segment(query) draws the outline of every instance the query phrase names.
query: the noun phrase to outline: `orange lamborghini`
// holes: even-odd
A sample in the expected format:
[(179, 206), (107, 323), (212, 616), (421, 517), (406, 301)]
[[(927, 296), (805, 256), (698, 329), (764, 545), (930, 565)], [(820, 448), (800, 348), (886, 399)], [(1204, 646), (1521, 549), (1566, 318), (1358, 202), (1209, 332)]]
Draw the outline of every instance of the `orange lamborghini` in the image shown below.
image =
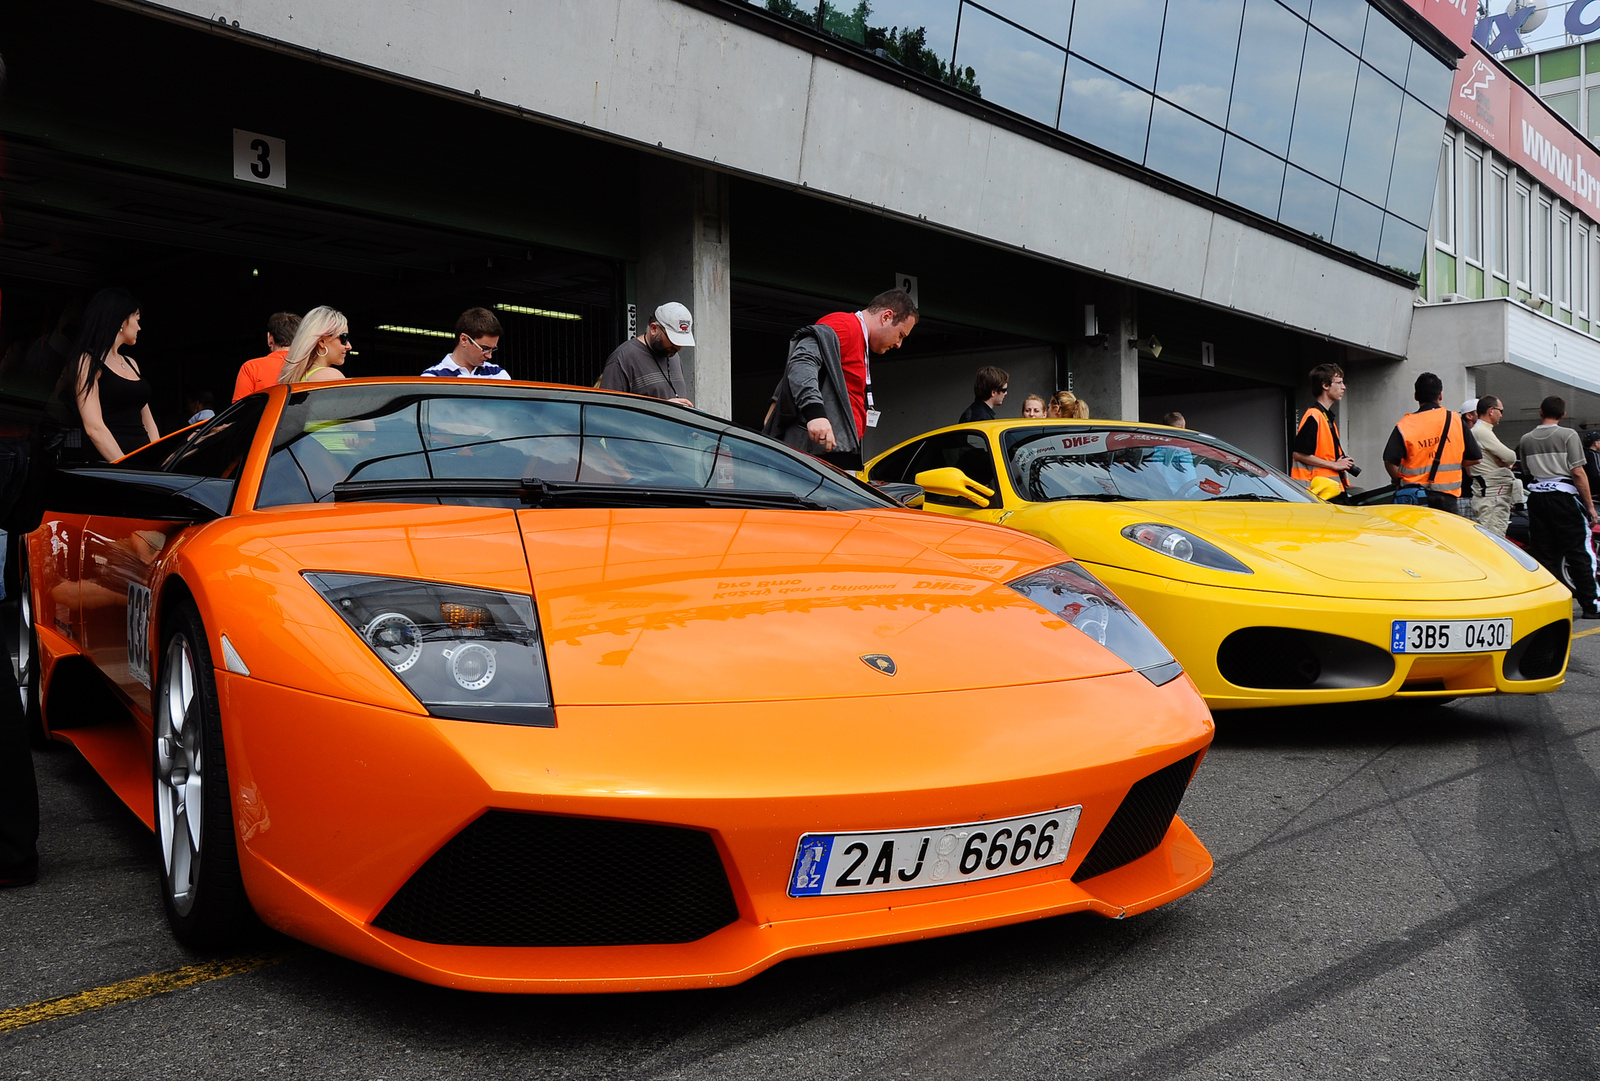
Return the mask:
[(62, 470), (45, 523), (27, 539), (20, 663), (24, 698), (45, 735), (73, 745), (156, 834), (161, 892), (173, 932), (186, 943), (221, 947), (260, 920), (286, 934), (371, 965), (441, 985), (501, 991), (614, 991), (735, 984), (787, 957), (942, 935), (1074, 911), (1129, 916), (1187, 893), (1209, 877), (1211, 857), (1175, 812), (1213, 733), (1209, 712), (1181, 667), (1115, 596), (1053, 546), (1009, 529), (911, 512), (856, 479), (708, 416), (652, 400), (570, 388), (407, 378), (274, 388), (106, 467)]

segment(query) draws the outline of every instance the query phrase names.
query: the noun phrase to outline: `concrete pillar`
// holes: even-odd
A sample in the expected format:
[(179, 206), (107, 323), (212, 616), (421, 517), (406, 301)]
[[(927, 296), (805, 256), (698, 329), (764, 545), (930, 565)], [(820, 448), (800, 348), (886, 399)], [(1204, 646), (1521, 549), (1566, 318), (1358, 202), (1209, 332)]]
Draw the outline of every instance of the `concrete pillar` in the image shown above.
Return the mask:
[(1137, 337), (1137, 320), (1132, 288), (1108, 283), (1103, 287), (1085, 291), (1083, 303), (1094, 304), (1103, 344), (1080, 340), (1069, 344), (1068, 354), (1074, 393), (1087, 402), (1094, 419), (1139, 421), (1138, 350), (1129, 343)]
[(640, 170), (640, 258), (637, 270), (638, 320), (640, 331), (647, 327), (657, 306), (672, 300), (685, 304), (691, 311), (696, 345), (680, 354), (690, 397), (698, 409), (722, 417), (732, 416), (730, 255), (727, 176), (716, 171), (646, 156)]

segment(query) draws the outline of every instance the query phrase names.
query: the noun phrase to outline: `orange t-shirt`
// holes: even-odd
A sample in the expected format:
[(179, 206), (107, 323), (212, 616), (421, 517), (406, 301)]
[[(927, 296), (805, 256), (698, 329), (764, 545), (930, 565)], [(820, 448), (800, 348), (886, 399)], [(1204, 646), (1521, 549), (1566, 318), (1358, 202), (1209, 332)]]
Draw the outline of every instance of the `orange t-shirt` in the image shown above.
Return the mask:
[(237, 401), (249, 394), (264, 390), (277, 383), (287, 357), (287, 349), (282, 349), (248, 361), (240, 368), (233, 394), (233, 401)]

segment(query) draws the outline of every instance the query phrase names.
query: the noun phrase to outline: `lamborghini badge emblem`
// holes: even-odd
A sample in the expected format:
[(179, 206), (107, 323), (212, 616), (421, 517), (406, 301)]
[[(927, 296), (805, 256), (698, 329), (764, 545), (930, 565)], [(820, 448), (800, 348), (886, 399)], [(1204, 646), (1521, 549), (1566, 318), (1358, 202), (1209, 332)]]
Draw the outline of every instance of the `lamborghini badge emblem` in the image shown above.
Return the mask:
[(860, 659), (875, 670), (889, 676), (895, 675), (897, 670), (894, 660), (890, 656), (879, 654), (862, 655)]

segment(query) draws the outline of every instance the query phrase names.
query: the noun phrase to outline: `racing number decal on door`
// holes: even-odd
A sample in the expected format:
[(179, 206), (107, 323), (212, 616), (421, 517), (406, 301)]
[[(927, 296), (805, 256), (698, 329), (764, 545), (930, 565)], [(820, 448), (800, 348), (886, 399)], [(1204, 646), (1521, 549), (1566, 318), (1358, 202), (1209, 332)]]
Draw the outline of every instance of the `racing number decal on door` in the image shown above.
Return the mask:
[(149, 636), (151, 601), (151, 591), (145, 586), (129, 583), (127, 595), (127, 623), (126, 627), (127, 659), (129, 674), (147, 688), (152, 688), (149, 663)]

